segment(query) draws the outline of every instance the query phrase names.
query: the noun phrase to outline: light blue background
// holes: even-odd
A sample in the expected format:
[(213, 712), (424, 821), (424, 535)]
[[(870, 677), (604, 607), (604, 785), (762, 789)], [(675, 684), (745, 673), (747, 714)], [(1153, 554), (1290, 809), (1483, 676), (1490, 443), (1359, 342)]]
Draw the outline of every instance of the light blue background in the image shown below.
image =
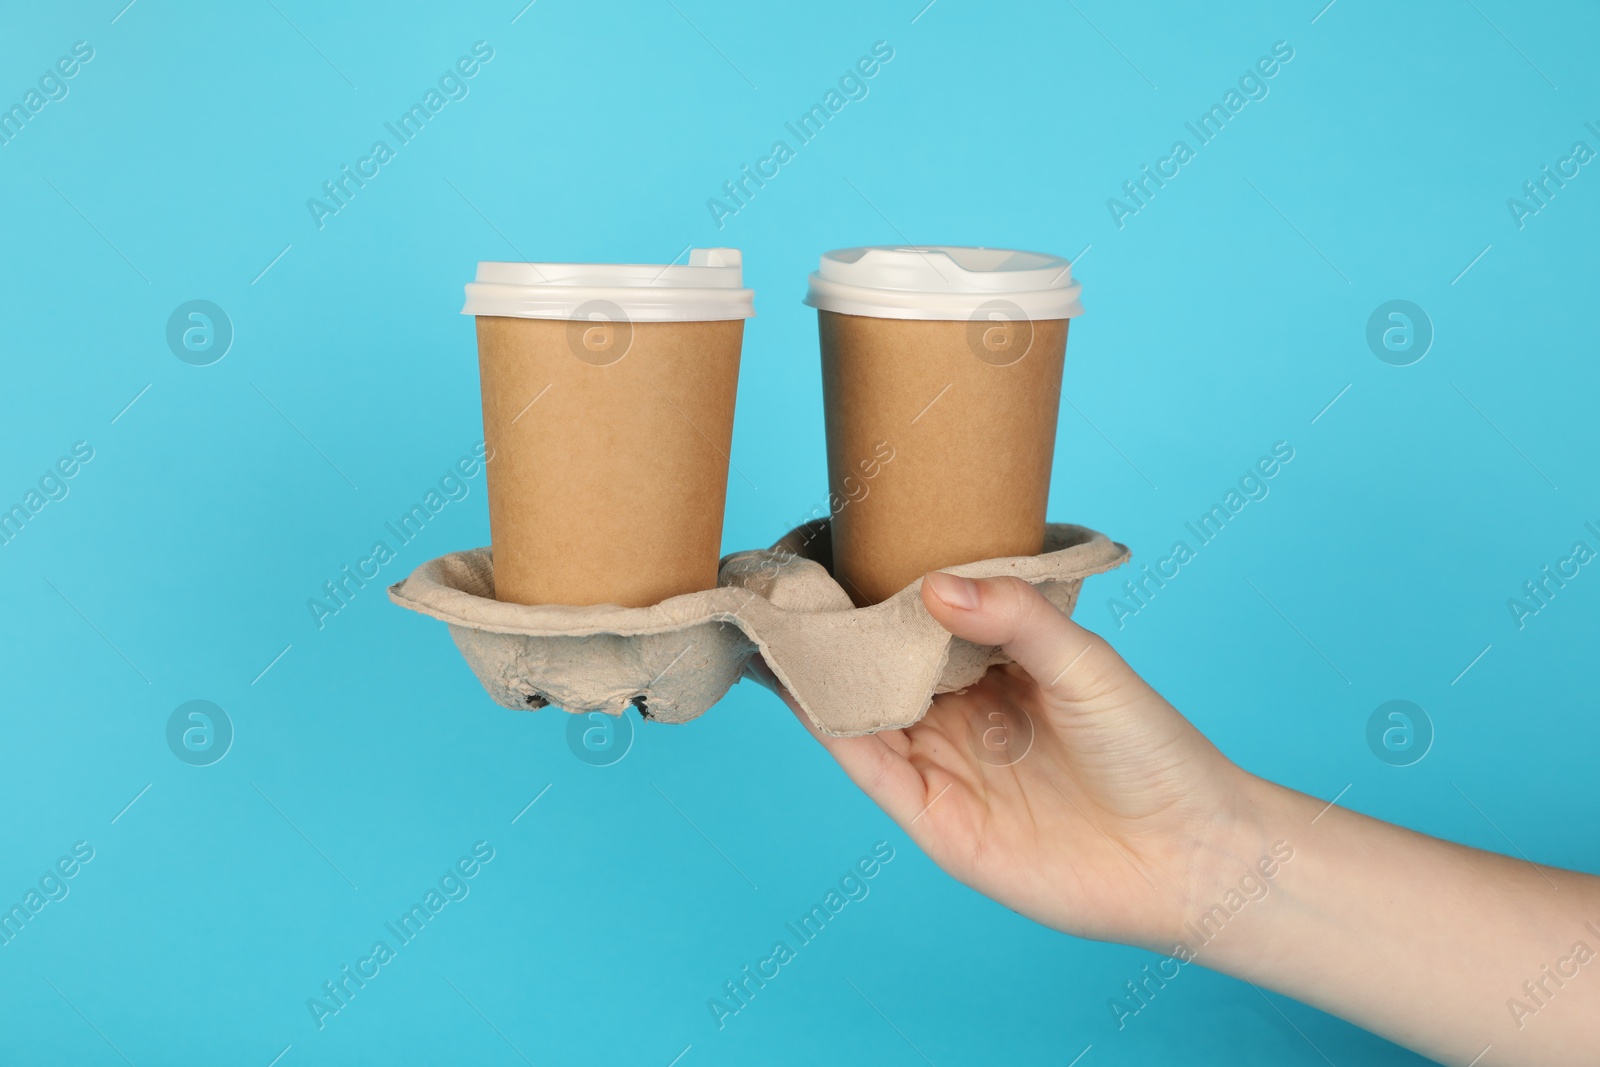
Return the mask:
[[(15, 503), (77, 440), (96, 455), (1, 553), (0, 904), (15, 901), (78, 840), (96, 855), (0, 954), (0, 1059), (100, 1063), (576, 1063), (1069, 1063), (1403, 1063), (1417, 1058), (1293, 1001), (1191, 967), (1119, 1032), (1107, 1003), (1151, 955), (1050, 933), (957, 885), (926, 861), (766, 693), (745, 684), (690, 726), (642, 725), (626, 759), (599, 769), (574, 758), (561, 713), (516, 714), (489, 703), (439, 625), (393, 607), (380, 588), (436, 554), (488, 542), (482, 477), (321, 631), (305, 604), (481, 437), (471, 321), (456, 313), (477, 259), (666, 261), (690, 244), (742, 247), (759, 314), (747, 331), (733, 459), (757, 487), (731, 479), (725, 549), (766, 545), (826, 495), (814, 316), (798, 302), (820, 251), (870, 242), (986, 243), (1076, 255), (1088, 312), (1072, 329), (1051, 515), (1103, 529), (1152, 562), (1279, 440), (1296, 458), (1120, 632), (1105, 605), (1127, 574), (1091, 580), (1079, 611), (1229, 754), (1257, 773), (1440, 836), (1561, 865), (1598, 868), (1594, 649), (1600, 576), (1586, 568), (1519, 631), (1506, 602), (1597, 525), (1593, 264), (1600, 172), (1589, 166), (1519, 231), (1505, 202), (1600, 120), (1591, 50), (1600, 15), (1577, 2), (1524, 8), (1503, 0), (1193, 5), (733, 2), (373, 4), (96, 2), (5, 6), (0, 104), (10, 105), (80, 39), (95, 56), (0, 154), (3, 229), (0, 503)], [(305, 1004), (480, 839), (496, 850), (470, 889), (319, 1032)], [(879, 840), (897, 857), (797, 960), (720, 1032), (705, 1004)], [(721, 231), (705, 204), (880, 39), (895, 58)], [(1281, 39), (1294, 60), (1122, 230), (1105, 204)], [(305, 204), (480, 39), (495, 58), (320, 231)], [(176, 359), (164, 340), (169, 313), (192, 298), (225, 307), (237, 333), (226, 359), (203, 368)], [(1420, 764), (1388, 767), (1364, 740), (1373, 708), (1403, 697), (1427, 710), (1438, 736)], [(226, 708), (237, 734), (223, 761), (196, 769), (167, 749), (167, 716), (196, 697)], [(1415, 300), (1437, 330), (1426, 359), (1395, 368), (1367, 349), (1366, 318), (1387, 299)]]

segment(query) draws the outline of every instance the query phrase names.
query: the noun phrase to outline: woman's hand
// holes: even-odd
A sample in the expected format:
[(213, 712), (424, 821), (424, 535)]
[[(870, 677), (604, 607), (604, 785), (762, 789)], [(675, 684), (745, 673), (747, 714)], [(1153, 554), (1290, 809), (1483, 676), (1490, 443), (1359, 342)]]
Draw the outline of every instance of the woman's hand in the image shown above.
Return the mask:
[(921, 593), (928, 612), (951, 633), (976, 643), (1001, 646), (1015, 663), (991, 669), (974, 687), (937, 697), (925, 718), (909, 728), (853, 738), (832, 738), (817, 731), (784, 693), (784, 700), (845, 770), (940, 866), (967, 885), (1042, 923), (1079, 936), (1132, 943), (1169, 952), (1196, 899), (1208, 899), (1253, 859), (1233, 844), (1249, 809), (1240, 803), (1252, 778), (1234, 766), (1098, 637), (1071, 621), (1029, 584), (1011, 577), (973, 581), (941, 572), (926, 576)]
[(1509, 1064), (1593, 1064), (1600, 1045), (1600, 972), (1600, 915), (1600, 879), (1426, 837), (1255, 778), (1233, 765), (1100, 639), (1075, 624), (1026, 583), (1008, 578), (974, 581), (936, 572), (924, 578), (922, 600), (933, 617), (956, 637), (1004, 648), (1015, 663), (992, 669), (971, 689), (937, 697), (925, 718), (907, 729), (845, 739), (822, 736), (797, 709), (796, 714), (847, 772), (942, 868), (978, 891), (1044, 924), (1079, 936), (1141, 945), (1290, 994), (1444, 1062), (1494, 1067)]

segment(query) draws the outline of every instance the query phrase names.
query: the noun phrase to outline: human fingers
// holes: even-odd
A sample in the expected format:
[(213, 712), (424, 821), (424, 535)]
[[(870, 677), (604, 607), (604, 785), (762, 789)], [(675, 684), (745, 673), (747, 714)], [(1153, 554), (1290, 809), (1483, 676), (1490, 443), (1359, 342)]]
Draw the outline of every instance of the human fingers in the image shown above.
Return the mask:
[(903, 731), (895, 730), (857, 737), (834, 737), (819, 729), (789, 693), (773, 677), (769, 668), (764, 663), (758, 668), (746, 667), (753, 678), (758, 670), (766, 675), (765, 679), (755, 678), (779, 696), (802, 726), (835, 760), (855, 784), (900, 824), (904, 825), (922, 809), (927, 788), (925, 780), (906, 758), (910, 744)]
[(923, 578), (922, 601), (936, 621), (954, 635), (981, 645), (999, 645), (1047, 693), (1067, 701), (1084, 701), (1134, 685), (1144, 687), (1144, 682), (1102, 638), (1078, 625), (1027, 582), (1011, 577), (972, 580), (944, 572), (931, 572)]

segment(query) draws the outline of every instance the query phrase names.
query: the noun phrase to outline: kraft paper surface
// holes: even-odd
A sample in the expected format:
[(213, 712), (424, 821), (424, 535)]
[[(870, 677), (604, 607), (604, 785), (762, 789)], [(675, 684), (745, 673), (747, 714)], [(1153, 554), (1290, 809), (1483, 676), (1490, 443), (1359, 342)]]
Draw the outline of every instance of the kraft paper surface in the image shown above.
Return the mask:
[(900, 320), (820, 312), (818, 316), (836, 575), (859, 606), (885, 600), (928, 571), (976, 560), (1040, 553), (1045, 528), (1068, 320), (992, 322)]
[[(722, 559), (716, 588), (670, 598), (650, 607), (523, 605), (495, 600), (492, 550), (458, 551), (425, 563), (388, 591), (396, 604), (446, 622), (457, 646), (490, 696), (502, 706), (526, 710), (552, 706), (574, 713), (600, 711), (619, 716), (631, 705), (651, 721), (684, 722), (702, 715), (741, 678), (746, 662), (758, 653), (819, 729), (838, 737), (912, 725), (925, 714), (935, 694), (964, 689), (1007, 658), (999, 649), (954, 638), (932, 620), (920, 600), (921, 578), (880, 603), (858, 609), (827, 569), (831, 546), (826, 519), (795, 529), (771, 549), (737, 552)], [(948, 568), (952, 573), (974, 578), (1012, 575), (1034, 584), (1059, 608), (1071, 613), (1084, 578), (1117, 567), (1130, 557), (1128, 548), (1076, 524), (1050, 524), (1041, 555), (999, 558)]]
[[(607, 603), (644, 607), (675, 595), (712, 589), (716, 584), (744, 321), (640, 322), (479, 317), (477, 323), (485, 434), (492, 458), (487, 468), (491, 538), (500, 551), (499, 599), (518, 603), (584, 605)], [(676, 522), (652, 525), (652, 537), (639, 537), (641, 515), (674, 514)]]

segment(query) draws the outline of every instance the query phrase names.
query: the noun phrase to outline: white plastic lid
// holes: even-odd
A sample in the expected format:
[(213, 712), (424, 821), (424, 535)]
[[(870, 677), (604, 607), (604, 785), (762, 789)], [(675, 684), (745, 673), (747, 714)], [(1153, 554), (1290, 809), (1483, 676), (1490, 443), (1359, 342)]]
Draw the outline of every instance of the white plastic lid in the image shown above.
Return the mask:
[(751, 318), (754, 314), (752, 290), (743, 287), (741, 252), (735, 248), (690, 249), (688, 265), (479, 262), (475, 281), (466, 285), (463, 315), (550, 319), (568, 319), (601, 307), (609, 318), (619, 312), (632, 322), (708, 321)]
[(992, 309), (997, 304), (1008, 304), (1026, 318), (1038, 320), (1071, 318), (1082, 314), (1081, 284), (1073, 282), (1069, 260), (1044, 253), (977, 247), (939, 246), (886, 246), (836, 250), (823, 254), (818, 271), (811, 274), (805, 303), (820, 310), (867, 317), (932, 320), (966, 319)]

